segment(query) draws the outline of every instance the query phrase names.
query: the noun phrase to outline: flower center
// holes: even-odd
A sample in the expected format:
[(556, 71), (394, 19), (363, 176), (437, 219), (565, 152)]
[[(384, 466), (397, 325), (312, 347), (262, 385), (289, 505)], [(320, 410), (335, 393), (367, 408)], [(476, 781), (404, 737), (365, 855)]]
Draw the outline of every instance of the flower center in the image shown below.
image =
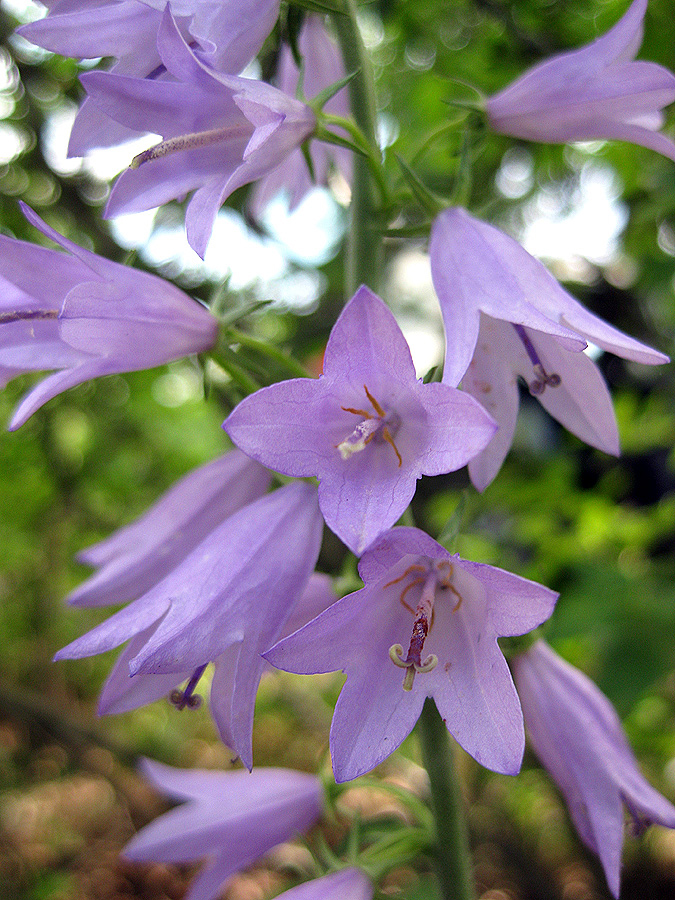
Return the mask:
[[(453, 565), (448, 561), (442, 560), (433, 565), (417, 563), (409, 566), (402, 575), (385, 585), (385, 587), (402, 582), (410, 576), (408, 583), (403, 589), (399, 599), (401, 603), (414, 617), (412, 631), (407, 654), (403, 657), (403, 645), (396, 643), (389, 648), (390, 659), (397, 666), (406, 670), (403, 683), (403, 691), (411, 691), (417, 673), (426, 673), (432, 671), (438, 663), (438, 657), (434, 654), (430, 654), (422, 661), (422, 653), (427, 636), (433, 623), (434, 607), (437, 586), (445, 590), (449, 589), (458, 599), (452, 611), (456, 612), (461, 605), (463, 598), (452, 584)], [(407, 593), (416, 586), (421, 586), (420, 598), (415, 609), (405, 599)]]
[(365, 392), (374, 412), (359, 408), (340, 407), (345, 411), (361, 417), (363, 419), (346, 438), (336, 446), (343, 460), (347, 460), (354, 454), (360, 452), (373, 440), (377, 443), (386, 442), (391, 446), (398, 460), (398, 467), (402, 467), (402, 458), (394, 440), (401, 423), (400, 418), (396, 412), (388, 414), (364, 384)]
[(180, 135), (165, 140), (143, 151), (135, 156), (130, 163), (130, 168), (135, 169), (147, 162), (161, 158), (171, 153), (200, 148), (244, 136), (248, 137), (252, 129), (247, 119), (227, 127)]
[(201, 705), (202, 697), (194, 693), (195, 689), (207, 666), (207, 663), (195, 669), (184, 690), (175, 689), (170, 693), (169, 698), (170, 702), (179, 710), (186, 708), (193, 710), (198, 709)]
[(530, 360), (533, 366), (534, 378), (528, 385), (530, 393), (535, 396), (542, 394), (547, 386), (553, 388), (561, 385), (561, 377), (555, 373), (548, 374), (545, 369), (529, 336), (522, 325), (518, 324), (512, 323), (515, 330), (524, 346)]

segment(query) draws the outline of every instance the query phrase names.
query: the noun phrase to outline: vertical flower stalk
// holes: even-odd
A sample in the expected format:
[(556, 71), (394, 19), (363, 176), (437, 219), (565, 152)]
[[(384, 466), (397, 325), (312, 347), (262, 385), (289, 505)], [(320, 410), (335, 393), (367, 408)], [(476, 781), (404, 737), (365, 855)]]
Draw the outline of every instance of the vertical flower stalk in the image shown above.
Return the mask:
[(433, 702), (426, 699), (418, 725), (424, 764), (429, 775), (432, 807), (437, 827), (437, 839), (436, 868), (443, 900), (473, 900), (475, 896), (475, 886), (471, 866), (467, 828), (463, 812), (463, 800), (459, 787), (446, 726)]
[[(349, 231), (345, 269), (345, 294), (350, 297), (363, 282), (377, 291), (379, 284), (383, 255), (381, 238), (374, 228), (375, 208), (373, 186), (369, 168), (369, 160), (357, 154), (354, 159)], [(349, 85), (351, 112), (357, 125), (373, 147), (377, 147), (377, 129), (375, 92), (372, 68), (361, 37), (357, 20), (355, 0), (344, 0), (345, 12), (335, 14), (335, 26), (343, 57), (346, 73), (356, 73)]]

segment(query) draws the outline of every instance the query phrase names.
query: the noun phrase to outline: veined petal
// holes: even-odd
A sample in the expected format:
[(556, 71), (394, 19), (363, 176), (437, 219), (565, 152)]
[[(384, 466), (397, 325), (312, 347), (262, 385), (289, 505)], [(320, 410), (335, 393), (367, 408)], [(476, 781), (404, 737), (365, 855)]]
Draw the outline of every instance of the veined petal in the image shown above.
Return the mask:
[(380, 298), (363, 284), (344, 309), (332, 329), (324, 355), (324, 373), (326, 378), (346, 380), (356, 393), (362, 394), (364, 383), (368, 385), (375, 397), (388, 382), (405, 383), (416, 380), (416, 374), (409, 347), (393, 315)]
[(191, 472), (176, 483), (140, 518), (77, 556), (80, 562), (101, 568), (98, 572), (73, 591), (67, 600), (74, 605), (104, 605), (130, 600), (150, 589), (195, 548), (208, 534), (231, 514), (264, 494), (269, 484), (271, 474), (239, 451), (234, 450)]
[(453, 208), (442, 212), (434, 222), (430, 240), (431, 263), (434, 286), (440, 301), (445, 327), (447, 347), (444, 371), (444, 383), (457, 386), (468, 367), (478, 339), (479, 312), (555, 335), (570, 349), (583, 349), (585, 341), (561, 323), (557, 308), (567, 295), (550, 273), (515, 241), (497, 229), (470, 216), (461, 209)]
[(512, 444), (520, 401), (516, 370), (511, 363), (511, 353), (520, 353), (524, 348), (517, 346), (517, 338), (511, 325), (482, 315), (480, 332), (473, 358), (462, 381), (462, 387), (482, 404), (498, 424), (498, 430), (486, 448), (468, 463), (470, 478), (476, 489), (482, 492), (496, 477)]

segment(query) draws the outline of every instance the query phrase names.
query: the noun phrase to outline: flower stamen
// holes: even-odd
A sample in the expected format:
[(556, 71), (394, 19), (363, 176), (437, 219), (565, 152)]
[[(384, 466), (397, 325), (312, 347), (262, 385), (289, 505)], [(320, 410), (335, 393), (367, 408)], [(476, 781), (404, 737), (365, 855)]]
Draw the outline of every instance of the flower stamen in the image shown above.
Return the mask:
[(0, 324), (7, 324), (19, 321), (30, 320), (42, 320), (57, 319), (59, 315), (59, 310), (16, 310), (16, 311), (0, 313)]
[(561, 385), (561, 378), (559, 374), (555, 373), (547, 373), (529, 336), (522, 325), (518, 324), (512, 323), (515, 330), (524, 346), (528, 356), (533, 366), (534, 378), (528, 385), (530, 393), (534, 396), (542, 394), (547, 386), (553, 388)]
[(347, 459), (354, 454), (361, 451), (374, 439), (388, 443), (395, 452), (398, 462), (398, 468), (402, 466), (402, 457), (395, 443), (394, 437), (400, 425), (400, 420), (396, 413), (387, 415), (386, 411), (368, 389), (366, 385), (363, 385), (366, 395), (371, 404), (376, 415), (364, 409), (359, 408), (342, 406), (341, 409), (352, 414), (360, 416), (363, 420), (357, 425), (353, 432), (336, 446), (343, 460)]
[(195, 669), (184, 690), (174, 689), (169, 696), (170, 703), (179, 710), (186, 708), (193, 710), (198, 709), (201, 705), (202, 701), (202, 697), (194, 693), (198, 683), (202, 676), (207, 666), (205, 664)]
[(137, 154), (132, 160), (129, 167), (134, 170), (147, 162), (159, 159), (171, 153), (201, 148), (217, 143), (235, 138), (241, 135), (246, 136), (252, 130), (249, 122), (243, 122), (226, 128), (220, 128), (171, 137)]

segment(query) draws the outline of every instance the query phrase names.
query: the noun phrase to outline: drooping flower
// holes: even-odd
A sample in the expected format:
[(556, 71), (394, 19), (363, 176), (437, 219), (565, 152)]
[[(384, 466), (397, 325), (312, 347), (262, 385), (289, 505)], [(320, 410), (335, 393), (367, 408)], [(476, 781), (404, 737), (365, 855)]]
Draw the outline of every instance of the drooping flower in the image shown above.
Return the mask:
[(67, 240), (43, 222), (31, 209), (22, 204), (23, 213), (33, 225), (67, 252), (62, 253), (0, 235), (0, 387), (20, 372), (60, 369), (43, 380), (26, 395), (17, 408), (10, 423), (10, 431), (19, 427), (43, 404), (65, 390), (98, 376), (150, 368), (211, 348), (217, 337), (217, 321), (208, 311), (170, 283), (151, 275), (107, 260)]
[(286, 475), (319, 477), (319, 501), (326, 523), (358, 555), (380, 534), (395, 522), (411, 502), (419, 476), (445, 473), (460, 468), (487, 444), (496, 427), (480, 405), (466, 394), (440, 383), (424, 384), (417, 379), (409, 348), (393, 316), (381, 299), (363, 285), (343, 310), (330, 335), (324, 357), (324, 372), (319, 379), (295, 379), (266, 387), (244, 399), (223, 424), (232, 441), (254, 459)]
[(624, 834), (624, 806), (639, 830), (653, 823), (675, 829), (675, 807), (653, 788), (640, 772), (616, 712), (608, 700), (589, 678), (559, 657), (544, 641), (540, 640), (522, 654), (512, 660), (515, 680), (521, 700), (528, 737), (535, 752), (562, 792), (573, 822), (583, 842), (600, 858), (610, 890), (615, 897), (619, 897), (621, 858)]
[(491, 127), (497, 132), (537, 142), (560, 143), (575, 141), (615, 139), (647, 147), (675, 160), (675, 142), (659, 132), (664, 120), (662, 109), (675, 101), (675, 75), (654, 62), (634, 61), (643, 39), (643, 23), (648, 0), (634, 0), (622, 19), (606, 34), (580, 49), (556, 55), (532, 68), (486, 102), (486, 112)]
[[(282, 191), (287, 193), (289, 201), (289, 211), (295, 209), (314, 184), (326, 185), (331, 165), (336, 166), (347, 181), (351, 181), (351, 152), (345, 149), (314, 141), (310, 144), (309, 153), (312, 163), (314, 181), (310, 173), (306, 159), (298, 147), (275, 169), (258, 182), (254, 188), (250, 206), (253, 214), (259, 218), (270, 201)], [(307, 16), (297, 41), (303, 64), (302, 90), (305, 96), (314, 97), (325, 89), (341, 80), (345, 75), (344, 66), (339, 49), (326, 30), (321, 16)], [(285, 43), (281, 51), (276, 85), (286, 94), (294, 95), (297, 90), (300, 74), (290, 49)], [(346, 88), (343, 88), (323, 106), (325, 112), (346, 117), (349, 113)]]
[[(31, 42), (66, 57), (83, 58), (113, 58), (112, 72), (132, 77), (159, 79), (167, 75), (157, 49), (157, 36), (166, 4), (165, 0), (106, 0), (92, 4), (87, 1), (58, 0), (50, 4), (47, 17), (18, 28), (18, 33)], [(179, 0), (171, 4), (177, 26), (200, 59), (222, 72), (238, 75), (257, 53), (276, 22), (279, 9), (279, 0), (192, 0)], [(82, 155), (94, 147), (109, 146), (135, 136), (134, 132), (111, 120), (85, 99), (74, 123), (70, 146), (70, 155)]]
[(587, 341), (624, 358), (650, 365), (668, 362), (668, 357), (635, 340), (592, 314), (561, 287), (545, 267), (507, 234), (455, 207), (442, 212), (433, 225), (430, 242), (432, 277), (443, 315), (447, 345), (443, 381), (451, 386), (459, 384), (483, 404), (500, 426), (489, 446), (468, 464), (473, 484), (481, 491), (494, 479), (511, 445), (519, 406), (518, 377), (522, 378), (549, 413), (585, 442), (616, 456), (619, 452), (618, 433), (610, 394), (598, 369), (584, 351)]
[(269, 472), (236, 449), (189, 473), (174, 485), (138, 519), (78, 555), (78, 562), (99, 568), (97, 572), (78, 587), (68, 597), (69, 603), (79, 606), (111, 605), (135, 599), (155, 585), (182, 561), (204, 539), (233, 513), (265, 494), (270, 484), (271, 476)]
[(433, 697), (450, 733), (482, 766), (511, 775), (519, 771), (524, 745), (523, 721), (518, 698), (505, 660), (496, 641), (499, 636), (525, 634), (550, 616), (558, 594), (540, 585), (491, 566), (469, 562), (451, 554), (421, 530), (399, 526), (389, 531), (365, 552), (358, 567), (366, 587), (339, 600), (318, 617), (264, 653), (273, 666), (301, 674), (343, 670), (348, 677), (336, 704), (330, 737), (334, 774), (338, 782), (353, 779), (379, 764), (401, 744), (415, 725), (427, 697)]
[(247, 768), (252, 766), (251, 740), (255, 697), (265, 663), (260, 654), (279, 637), (298, 597), (303, 593), (317, 560), (323, 529), (314, 486), (295, 482), (253, 502), (229, 516), (155, 586), (101, 624), (57, 653), (55, 659), (70, 659), (94, 655), (131, 641), (117, 666), (128, 665), (129, 674), (160, 674), (165, 681), (141, 682), (138, 688), (147, 702), (189, 678), (187, 689), (176, 700), (178, 705), (189, 705), (197, 683), (209, 662), (216, 662), (211, 695), (211, 710), (223, 741), (238, 753)]
[(347, 868), (299, 885), (279, 895), (279, 900), (372, 900), (374, 891), (372, 883), (362, 870), (355, 868)]
[[(147, 630), (133, 638), (119, 656), (103, 687), (99, 698), (98, 711), (100, 715), (124, 713), (168, 696), (179, 709), (201, 705), (201, 698), (195, 691), (202, 672), (198, 670), (198, 678), (193, 682), (194, 673), (190, 670), (165, 674), (145, 673), (130, 674), (130, 663), (146, 642), (151, 630)], [(217, 658), (210, 698), (211, 708), (223, 740), (232, 746), (236, 739), (232, 734), (233, 691), (237, 674), (238, 653), (226, 652)], [(337, 600), (332, 581), (328, 576), (320, 573), (312, 573), (305, 589), (291, 606), (290, 615), (280, 633), (280, 638), (290, 634), (324, 611)], [(178, 686), (184, 682), (189, 682), (183, 690), (178, 690)]]
[[(161, 792), (178, 801), (187, 801), (157, 819), (140, 831), (123, 850), (123, 855), (129, 860), (185, 863), (208, 857), (209, 863), (200, 873), (186, 896), (186, 900), (212, 900), (229, 877), (249, 866), (277, 845), (311, 828), (321, 816), (323, 801), (322, 787), (318, 778), (310, 774), (284, 769), (258, 768), (252, 773), (238, 771), (180, 770), (145, 759), (142, 765), (143, 773)], [(354, 900), (362, 900), (357, 893)]]
[(134, 158), (132, 166), (119, 177), (113, 189), (106, 210), (106, 217), (149, 209), (194, 191), (186, 212), (186, 227), (189, 244), (203, 257), (218, 209), (232, 192), (272, 171), (315, 130), (315, 116), (309, 107), (264, 82), (221, 73), (202, 62), (179, 33), (168, 5), (158, 32), (157, 47), (168, 76), (162, 79), (134, 78), (107, 72), (90, 72), (80, 78), (93, 102), (109, 117), (140, 133), (153, 132), (165, 140)]

